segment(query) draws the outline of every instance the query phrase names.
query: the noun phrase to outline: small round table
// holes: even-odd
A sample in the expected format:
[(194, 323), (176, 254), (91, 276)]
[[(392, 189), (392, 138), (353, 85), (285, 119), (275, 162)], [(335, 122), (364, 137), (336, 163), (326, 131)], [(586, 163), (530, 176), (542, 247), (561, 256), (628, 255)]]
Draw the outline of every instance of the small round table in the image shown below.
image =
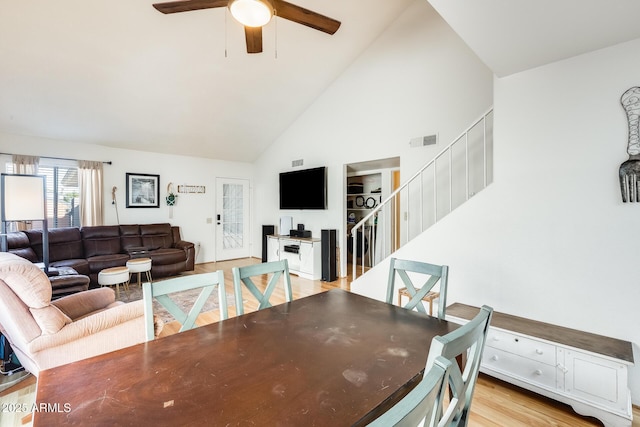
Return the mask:
[(141, 285), (141, 273), (145, 273), (148, 282), (152, 282), (151, 274), (152, 260), (149, 258), (135, 258), (127, 261), (126, 265), (129, 270), (130, 274), (137, 273), (137, 281), (139, 288)]
[(128, 297), (129, 297), (128, 290), (129, 278), (130, 280), (129, 272), (129, 268), (123, 266), (121, 267), (114, 267), (105, 269), (100, 271), (98, 275), (98, 283), (102, 286), (108, 286), (115, 285), (116, 289), (116, 298), (119, 299), (119, 287), (121, 283)]

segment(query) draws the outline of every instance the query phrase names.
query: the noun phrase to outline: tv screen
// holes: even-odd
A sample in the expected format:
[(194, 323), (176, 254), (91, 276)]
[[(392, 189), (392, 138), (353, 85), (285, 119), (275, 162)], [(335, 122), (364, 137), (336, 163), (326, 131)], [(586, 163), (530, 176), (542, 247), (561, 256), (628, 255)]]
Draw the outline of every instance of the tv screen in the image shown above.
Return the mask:
[(280, 209), (312, 209), (321, 210), (326, 209), (326, 166), (317, 168), (287, 172), (280, 173), (279, 179)]

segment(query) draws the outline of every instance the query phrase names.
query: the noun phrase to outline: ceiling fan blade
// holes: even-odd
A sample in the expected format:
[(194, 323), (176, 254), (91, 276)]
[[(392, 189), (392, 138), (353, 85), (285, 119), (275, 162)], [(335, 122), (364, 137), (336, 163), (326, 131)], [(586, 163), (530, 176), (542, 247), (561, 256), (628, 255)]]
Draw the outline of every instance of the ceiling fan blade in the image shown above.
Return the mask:
[(272, 2), (273, 6), (276, 11), (276, 16), (304, 25), (329, 34), (333, 34), (337, 31), (341, 24), (341, 22), (299, 6), (292, 4), (282, 0), (273, 0)]
[(153, 7), (165, 14), (212, 8), (225, 7), (228, 5), (228, 0), (181, 0), (177, 1), (153, 4)]
[(247, 53), (260, 53), (263, 51), (262, 40), (262, 27), (249, 27), (245, 26), (245, 34), (247, 50)]

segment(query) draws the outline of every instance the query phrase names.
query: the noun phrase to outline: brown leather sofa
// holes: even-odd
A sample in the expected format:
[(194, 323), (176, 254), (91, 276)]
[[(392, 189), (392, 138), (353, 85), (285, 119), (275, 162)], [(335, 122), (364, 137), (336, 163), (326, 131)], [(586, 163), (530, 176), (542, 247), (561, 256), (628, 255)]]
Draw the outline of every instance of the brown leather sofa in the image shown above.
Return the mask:
[[(102, 269), (119, 266), (124, 266), (129, 259), (137, 257), (147, 257), (152, 259), (152, 277), (163, 277), (176, 275), (182, 272), (194, 270), (195, 258), (195, 249), (193, 243), (181, 240), (179, 227), (165, 223), (159, 224), (124, 225), (58, 228), (49, 229), (49, 253), (50, 267), (72, 267), (78, 274), (88, 276), (90, 280), (89, 288), (98, 287), (97, 275)], [(42, 262), (42, 230), (27, 230), (8, 234), (8, 251), (35, 263)]]

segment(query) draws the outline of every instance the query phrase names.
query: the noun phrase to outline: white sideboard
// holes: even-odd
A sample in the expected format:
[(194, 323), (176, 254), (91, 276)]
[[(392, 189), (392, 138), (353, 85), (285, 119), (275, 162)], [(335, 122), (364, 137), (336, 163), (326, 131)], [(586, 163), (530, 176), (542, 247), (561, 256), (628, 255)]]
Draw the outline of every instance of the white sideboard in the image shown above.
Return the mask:
[(290, 273), (295, 274), (301, 277), (312, 280), (320, 280), (321, 276), (321, 239), (272, 235), (267, 236), (267, 237), (267, 261), (275, 261), (283, 259), (287, 259)]
[[(628, 367), (634, 364), (631, 342), (624, 341), (510, 315), (494, 312), (483, 355), (481, 371), (502, 380), (570, 405), (579, 414), (596, 417), (608, 427), (630, 427), (632, 423), (632, 409), (630, 391), (628, 387)], [(447, 319), (457, 323), (465, 323), (478, 313), (479, 308), (457, 303), (446, 308)]]

